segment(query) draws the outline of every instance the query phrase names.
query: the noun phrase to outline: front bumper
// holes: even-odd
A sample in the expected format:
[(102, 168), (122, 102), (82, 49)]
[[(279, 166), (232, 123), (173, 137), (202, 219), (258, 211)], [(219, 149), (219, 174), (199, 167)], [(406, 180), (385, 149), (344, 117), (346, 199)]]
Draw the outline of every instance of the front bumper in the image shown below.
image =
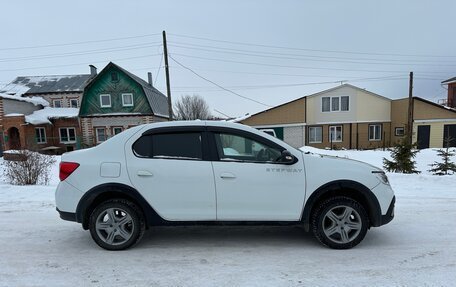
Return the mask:
[(394, 214), (395, 202), (396, 201), (395, 196), (394, 196), (390, 204), (386, 214), (381, 216), (381, 225), (384, 225), (390, 222), (394, 218)]

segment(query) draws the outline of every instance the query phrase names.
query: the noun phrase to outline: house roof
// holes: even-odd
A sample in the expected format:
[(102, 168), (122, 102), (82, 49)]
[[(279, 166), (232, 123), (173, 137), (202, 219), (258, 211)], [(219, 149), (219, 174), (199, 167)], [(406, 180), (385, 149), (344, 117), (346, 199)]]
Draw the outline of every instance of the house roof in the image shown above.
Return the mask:
[(82, 92), (87, 82), (91, 76), (90, 74), (81, 74), (79, 75), (62, 75), (40, 76), (19, 76), (10, 83), (0, 89), (0, 93), (17, 96), (38, 94), (59, 93), (78, 92)]
[(441, 82), (443, 84), (447, 84), (451, 83), (456, 82), (456, 77), (455, 77), (448, 79)]
[[(414, 96), (413, 98), (423, 102), (434, 106), (451, 112), (456, 113), (456, 109), (447, 106), (441, 105), (426, 99), (419, 97)], [(403, 100), (402, 98), (401, 100)]]
[[(133, 80), (139, 84), (143, 90), (146, 97), (148, 101), (154, 115), (169, 118), (168, 105), (168, 98), (163, 94), (147, 82), (141, 78), (128, 71), (112, 62), (111, 62), (102, 70), (105, 70), (112, 66), (113, 66), (120, 70)], [(102, 71), (87, 84), (87, 87), (91, 85), (94, 81), (103, 71)]]

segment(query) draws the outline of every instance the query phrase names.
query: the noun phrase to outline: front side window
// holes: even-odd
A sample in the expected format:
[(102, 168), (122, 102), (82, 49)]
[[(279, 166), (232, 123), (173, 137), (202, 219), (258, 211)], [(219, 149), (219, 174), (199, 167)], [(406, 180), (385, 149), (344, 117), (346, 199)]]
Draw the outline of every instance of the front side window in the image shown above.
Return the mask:
[(101, 94), (100, 97), (100, 106), (103, 107), (111, 107), (111, 95), (109, 94)]
[(321, 143), (322, 141), (322, 127), (310, 127), (309, 130), (309, 143)]
[(260, 143), (249, 138), (237, 135), (221, 133), (215, 134), (218, 152), (219, 154), (220, 160), (225, 161), (269, 162), (277, 162), (281, 157), (281, 152), (279, 149), (271, 147), (262, 143)]
[(342, 126), (330, 126), (330, 142), (342, 142), (343, 139), (342, 134)]
[(75, 128), (60, 128), (59, 130), (60, 142), (63, 143), (74, 143), (76, 140), (76, 135)]
[(35, 138), (37, 143), (40, 144), (46, 143), (46, 135), (45, 128), (43, 127), (37, 127), (39, 128), (35, 128)]
[(133, 94), (129, 93), (125, 93), (127, 94), (122, 94), (122, 104), (124, 107), (133, 106)]
[(381, 140), (382, 126), (381, 124), (372, 124), (374, 125), (369, 125), (369, 133), (368, 138), (369, 136), (369, 141), (379, 141)]
[(107, 137), (106, 139), (106, 132), (105, 128), (96, 128), (96, 137), (97, 143), (100, 143), (106, 141)]
[(62, 100), (58, 99), (60, 100), (53, 100), (53, 107), (56, 108), (61, 108), (62, 106)]
[(184, 132), (180, 133), (166, 133), (160, 134), (144, 135), (133, 144), (133, 150), (136, 156), (141, 157), (163, 159), (173, 159), (196, 160), (202, 160), (202, 137), (200, 132)]

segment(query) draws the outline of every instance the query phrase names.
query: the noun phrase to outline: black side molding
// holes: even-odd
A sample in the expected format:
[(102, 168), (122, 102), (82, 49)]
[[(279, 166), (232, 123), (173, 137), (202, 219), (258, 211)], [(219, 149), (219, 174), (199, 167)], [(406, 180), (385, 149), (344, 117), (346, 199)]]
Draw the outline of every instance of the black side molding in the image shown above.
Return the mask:
[(56, 209), (59, 214), (61, 219), (68, 221), (72, 221), (76, 222), (76, 213), (65, 212), (61, 211), (57, 208)]

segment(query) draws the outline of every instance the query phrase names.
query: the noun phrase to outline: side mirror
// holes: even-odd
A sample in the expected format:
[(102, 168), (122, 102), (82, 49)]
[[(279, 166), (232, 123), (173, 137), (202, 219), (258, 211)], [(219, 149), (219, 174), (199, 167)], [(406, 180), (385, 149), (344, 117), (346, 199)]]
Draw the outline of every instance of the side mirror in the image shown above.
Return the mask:
[(295, 157), (287, 150), (283, 150), (281, 155), (280, 162), (286, 164), (293, 164), (297, 161)]

